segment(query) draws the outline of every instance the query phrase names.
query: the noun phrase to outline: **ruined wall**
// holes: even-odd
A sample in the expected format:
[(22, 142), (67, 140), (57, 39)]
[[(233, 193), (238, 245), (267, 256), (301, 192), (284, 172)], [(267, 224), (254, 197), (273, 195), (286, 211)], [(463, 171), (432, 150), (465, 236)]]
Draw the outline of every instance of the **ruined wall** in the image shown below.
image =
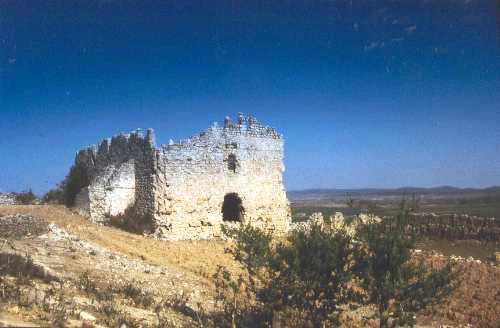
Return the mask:
[[(411, 213), (405, 227), (406, 231), (411, 232), (418, 238), (457, 240), (475, 240), (483, 242), (500, 242), (500, 219), (496, 218), (489, 218), (463, 214), (445, 214), (423, 213)], [(389, 230), (393, 228), (396, 223), (393, 216), (386, 216), (383, 220), (384, 228)]]
[(467, 215), (465, 214), (444, 214), (438, 215), (430, 213), (424, 213), (422, 214), (413, 214), (409, 222), (409, 228), (420, 237), (425, 237), (455, 240), (472, 240), (500, 242), (500, 219), (494, 218), (487, 218)]
[[(283, 139), (276, 131), (260, 124), (253, 119), (240, 116), (238, 124), (232, 124), (227, 118), (224, 127), (215, 125), (199, 135), (183, 141), (177, 144), (173, 143), (162, 147), (158, 154), (158, 163), (157, 186), (155, 195), (156, 205), (157, 232), (161, 236), (169, 239), (210, 238), (220, 235), (220, 225), (223, 221), (221, 212), (224, 196), (229, 193), (237, 193), (245, 210), (243, 222), (247, 222), (276, 231), (288, 231), (289, 217), (289, 205), (286, 197), (282, 179), (283, 168)], [(236, 160), (234, 170), (230, 168), (228, 160), (231, 154)]]
[(16, 203), (16, 199), (14, 194), (10, 193), (0, 193), (0, 205), (15, 205)]
[(86, 214), (95, 222), (103, 222), (109, 220), (110, 216), (121, 214), (127, 208), (135, 204), (140, 214), (152, 214), (154, 210), (152, 191), (154, 184), (154, 167), (155, 149), (152, 131), (148, 131), (147, 135), (143, 136), (140, 130), (130, 134), (123, 134), (102, 141), (98, 147), (94, 146), (78, 151), (74, 164), (84, 167), (90, 177), (90, 185), (80, 191), (75, 200), (76, 207)]
[(222, 205), (226, 194), (235, 193), (240, 197), (245, 211), (242, 220), (273, 231), (282, 232), (289, 229), (290, 211), (282, 180), (283, 167), (283, 137), (273, 129), (260, 124), (252, 117), (245, 117), (240, 114), (235, 125), (227, 117), (222, 128), (216, 124), (198, 135), (177, 143), (171, 142), (156, 149), (154, 143), (154, 138), (151, 131), (144, 137), (139, 133), (120, 135), (104, 141), (99, 145), (82, 150), (77, 155), (75, 164), (83, 166), (91, 177), (90, 185), (82, 190), (76, 199), (77, 207), (84, 211), (96, 222), (106, 221), (109, 216), (121, 213), (134, 203), (138, 215), (152, 215), (156, 237), (168, 239), (209, 239), (220, 235), (220, 226), (223, 222)]

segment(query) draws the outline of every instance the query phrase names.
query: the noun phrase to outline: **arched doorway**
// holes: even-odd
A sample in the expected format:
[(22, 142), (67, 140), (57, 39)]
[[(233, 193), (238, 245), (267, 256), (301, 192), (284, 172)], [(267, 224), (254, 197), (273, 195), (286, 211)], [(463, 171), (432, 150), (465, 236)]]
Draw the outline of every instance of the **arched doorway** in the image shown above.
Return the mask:
[(223, 216), (223, 221), (233, 221), (240, 222), (243, 220), (244, 212), (244, 208), (242, 205), (242, 201), (240, 197), (239, 197), (237, 193), (229, 193), (224, 196), (224, 199), (221, 212)]

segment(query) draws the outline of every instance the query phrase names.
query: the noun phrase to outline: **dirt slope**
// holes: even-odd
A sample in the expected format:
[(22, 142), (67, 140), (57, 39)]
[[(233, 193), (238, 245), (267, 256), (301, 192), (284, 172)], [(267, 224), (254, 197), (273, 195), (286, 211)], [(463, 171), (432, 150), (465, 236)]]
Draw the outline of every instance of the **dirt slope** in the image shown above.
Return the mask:
[(225, 243), (218, 241), (179, 241), (173, 242), (161, 241), (124, 231), (111, 227), (99, 226), (91, 223), (84, 218), (63, 206), (45, 205), (30, 205), (28, 206), (0, 206), (0, 216), (10, 214), (25, 214), (41, 218), (62, 228), (84, 240), (91, 242), (115, 252), (121, 253), (131, 258), (138, 259), (154, 265), (166, 266), (172, 269), (178, 269), (194, 274), (202, 279), (210, 277), (216, 270), (218, 265), (224, 265), (228, 267), (234, 267), (234, 262), (224, 253)]

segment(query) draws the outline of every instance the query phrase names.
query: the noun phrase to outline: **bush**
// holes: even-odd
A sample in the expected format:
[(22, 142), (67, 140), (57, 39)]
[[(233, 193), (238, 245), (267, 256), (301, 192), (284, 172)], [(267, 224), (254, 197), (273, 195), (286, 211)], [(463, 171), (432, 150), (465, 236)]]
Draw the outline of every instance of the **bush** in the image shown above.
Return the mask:
[(74, 313), (74, 308), (68, 308), (66, 305), (66, 300), (67, 298), (62, 291), (58, 296), (57, 301), (52, 310), (52, 327), (62, 328), (67, 327), (67, 322), (70, 314)]
[(267, 302), (272, 302), (272, 298), (278, 297), (276, 310), (283, 311), (290, 309), (303, 313), (306, 321), (311, 322), (317, 327), (327, 322), (338, 325), (338, 317), (342, 311), (341, 306), (360, 299), (359, 295), (347, 285), (356, 279), (357, 270), (358, 248), (351, 242), (351, 238), (343, 232), (332, 232), (323, 230), (320, 226), (314, 224), (309, 232), (300, 231), (292, 233), (288, 238), (288, 242), (279, 244), (276, 249), (276, 254), (271, 265), (273, 274)]
[(416, 312), (431, 304), (435, 304), (451, 293), (458, 281), (459, 272), (449, 265), (439, 269), (430, 269), (423, 261), (411, 256), (415, 245), (415, 237), (407, 231), (408, 210), (404, 210), (401, 214), (388, 222), (368, 224), (360, 229), (354, 241), (343, 231), (329, 231), (314, 223), (308, 231), (291, 231), (284, 241), (273, 243), (271, 235), (249, 225), (234, 229), (223, 228), (223, 232), (235, 242), (227, 251), (241, 266), (244, 272), (235, 276), (221, 266), (214, 276), (216, 288), (216, 305), (221, 313), (216, 326), (238, 326), (245, 327), (268, 326), (274, 321), (286, 326), (319, 327), (338, 325), (343, 311), (348, 308), (353, 309), (362, 304), (373, 304), (377, 310), (375, 315), (380, 321), (380, 327), (388, 327), (390, 321), (402, 325), (414, 325)]
[(129, 282), (122, 287), (121, 291), (125, 296), (133, 300), (136, 306), (150, 307), (155, 302), (153, 294), (147, 290), (143, 290), (135, 280)]
[(369, 296), (369, 302), (377, 306), (377, 315), (380, 321), (380, 327), (387, 327), (390, 319), (401, 325), (415, 325), (415, 313), (426, 306), (440, 301), (452, 291), (457, 280), (458, 272), (448, 265), (440, 270), (430, 270), (423, 262), (411, 258), (412, 251), (415, 247), (415, 237), (405, 230), (408, 221), (409, 213), (407, 209), (389, 223), (367, 225), (360, 233), (365, 246), (365, 253), (362, 265), (363, 286)]
[(80, 288), (88, 294), (95, 294), (98, 288), (96, 282), (91, 278), (90, 273), (89, 271), (85, 271), (80, 274), (78, 283)]
[(64, 204), (64, 191), (62, 185), (58, 185), (57, 187), (48, 191), (42, 198), (42, 202), (48, 204)]
[(63, 193), (63, 201), (66, 206), (71, 207), (75, 205), (75, 200), (76, 196), (82, 189), (90, 184), (90, 177), (88, 176), (87, 169), (81, 165), (76, 164), (71, 167), (70, 171), (61, 184), (61, 186)]
[(14, 193), (16, 203), (26, 205), (33, 204), (36, 199), (36, 197), (34, 193), (33, 193), (31, 189), (27, 190), (29, 191), (25, 191), (18, 193)]
[(104, 314), (106, 317), (111, 318), (119, 314), (119, 311), (115, 303), (110, 301), (109, 301), (102, 303), (102, 304), (100, 308), (99, 307), (100, 312)]
[[(344, 232), (325, 231), (319, 225), (313, 225), (309, 231), (292, 231), (286, 240), (273, 246), (271, 235), (247, 224), (239, 229), (223, 230), (226, 235), (234, 239), (235, 246), (227, 250), (243, 267), (246, 273), (235, 278), (226, 270), (222, 268), (216, 273), (217, 301), (226, 315), (224, 325), (250, 326), (257, 320), (264, 323), (270, 323), (274, 317), (279, 316), (290, 325), (310, 325), (317, 327), (327, 324), (337, 324), (339, 315), (342, 311), (343, 306), (360, 298), (348, 285), (356, 278), (358, 249)], [(254, 300), (252, 305), (246, 304), (249, 298)]]
[(26, 255), (26, 257), (15, 254), (4, 253), (0, 253), (0, 275), (8, 275), (19, 278), (31, 278), (39, 275), (37, 268), (36, 268), (30, 255)]

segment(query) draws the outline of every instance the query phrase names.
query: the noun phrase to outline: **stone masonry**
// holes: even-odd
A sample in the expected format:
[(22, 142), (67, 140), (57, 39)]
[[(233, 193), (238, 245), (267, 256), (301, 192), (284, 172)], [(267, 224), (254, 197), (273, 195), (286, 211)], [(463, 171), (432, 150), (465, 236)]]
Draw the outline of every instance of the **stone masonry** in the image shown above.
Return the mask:
[[(200, 134), (176, 143), (172, 141), (156, 148), (153, 130), (148, 130), (145, 135), (139, 130), (129, 134), (123, 134), (102, 141), (99, 146), (94, 146), (78, 151), (74, 164), (84, 169), (91, 182), (79, 192), (75, 201), (77, 208), (94, 222), (105, 223), (110, 217), (123, 213), (128, 208), (133, 208), (137, 217), (148, 216), (152, 218), (154, 232), (157, 237), (170, 240), (189, 239), (208, 239), (220, 236), (220, 226), (224, 223), (230, 224), (247, 223), (278, 233), (288, 231), (290, 222), (290, 210), (283, 183), (283, 137), (272, 128), (262, 125), (252, 116), (245, 117), (239, 112), (237, 122), (233, 123), (227, 116), (222, 127), (216, 123)], [(241, 213), (240, 217), (231, 213)]]

